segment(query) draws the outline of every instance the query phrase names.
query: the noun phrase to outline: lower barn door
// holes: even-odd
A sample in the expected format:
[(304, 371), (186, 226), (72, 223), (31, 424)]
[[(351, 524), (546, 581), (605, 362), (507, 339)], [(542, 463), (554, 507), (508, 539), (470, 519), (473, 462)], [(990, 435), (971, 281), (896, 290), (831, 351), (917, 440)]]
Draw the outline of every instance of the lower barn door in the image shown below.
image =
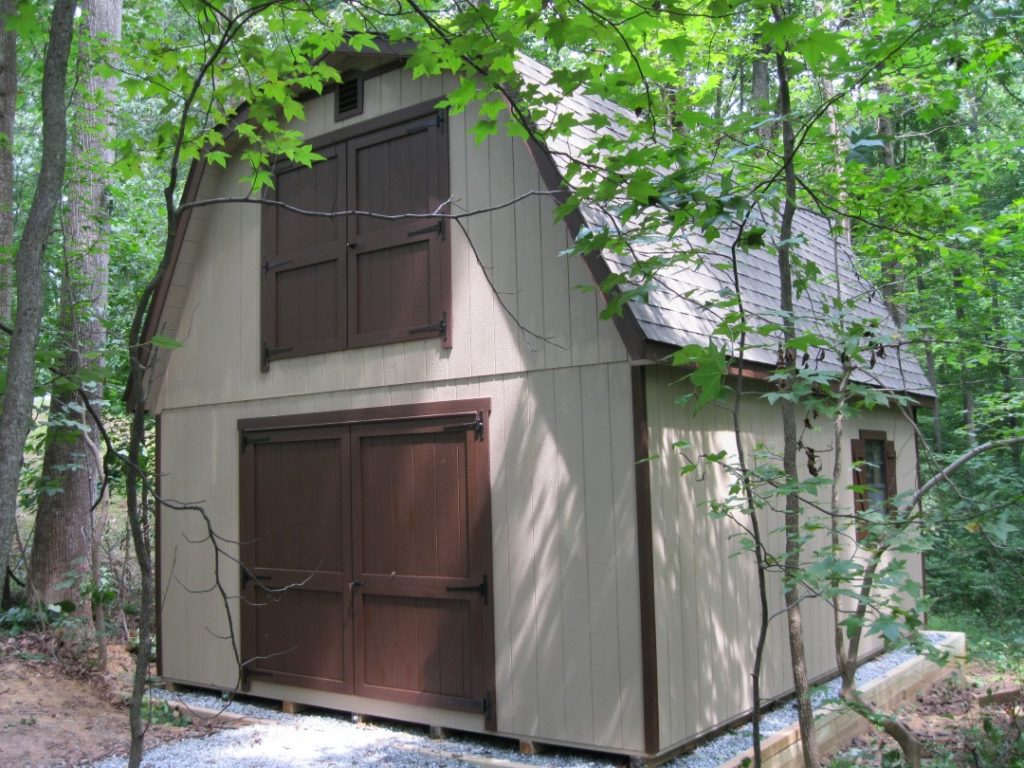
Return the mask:
[(430, 706), (485, 713), (493, 728), (493, 711), (489, 694), (493, 672), (493, 643), (490, 587), (490, 536), (487, 459), (481, 422), (457, 423), (438, 421), (353, 426), (351, 439), (354, 558), (355, 663), (353, 677), (356, 694)]
[(253, 678), (326, 691), (352, 692), (351, 561), (348, 431), (343, 428), (290, 430), (248, 435), (241, 454), (241, 647), (244, 685)]

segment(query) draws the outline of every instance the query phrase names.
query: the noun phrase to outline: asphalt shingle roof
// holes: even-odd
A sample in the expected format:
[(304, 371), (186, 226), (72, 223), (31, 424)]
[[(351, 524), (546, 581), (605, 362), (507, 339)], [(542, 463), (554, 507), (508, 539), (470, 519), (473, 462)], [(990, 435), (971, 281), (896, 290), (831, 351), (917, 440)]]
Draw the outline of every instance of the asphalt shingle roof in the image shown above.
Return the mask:
[[(837, 312), (827, 310), (838, 299), (854, 299), (855, 310), (844, 312), (846, 326), (859, 320), (877, 323), (871, 340), (883, 345), (882, 351), (866, 357), (853, 377), (886, 390), (929, 397), (935, 395), (918, 361), (906, 347), (906, 337), (894, 323), (877, 288), (858, 274), (854, 254), (844, 239), (833, 236), (828, 218), (801, 208), (794, 217), (794, 229), (801, 241), (795, 248), (797, 257), (816, 266), (821, 275), (795, 301), (794, 309), (800, 330), (830, 339), (836, 337)], [(645, 301), (633, 301), (627, 306), (647, 340), (677, 347), (694, 343), (706, 345), (725, 310), (709, 308), (708, 304), (733, 293), (732, 273), (717, 266), (729, 261), (735, 230), (709, 244), (696, 234), (661, 243), (642, 243), (633, 247), (636, 258), (664, 257), (667, 253), (700, 254), (700, 258), (685, 258), (659, 270)], [(754, 327), (780, 320), (780, 280), (776, 255), (763, 247), (737, 249), (737, 269), (744, 308)], [(557, 109), (580, 115), (602, 114), (621, 120), (633, 120), (631, 113), (607, 101), (590, 95), (559, 93), (546, 66), (522, 56), (516, 66), (524, 82), (557, 96)], [(559, 171), (564, 175), (571, 161), (607, 131), (616, 132), (615, 122), (599, 131), (588, 125), (576, 125), (569, 136), (549, 138), (546, 145)], [(777, 361), (778, 333), (767, 337), (749, 334), (743, 357), (749, 363), (771, 365)], [(836, 353), (811, 347), (807, 365), (833, 370), (840, 364)], [(603, 255), (611, 271), (628, 272), (632, 259), (607, 253)], [(581, 212), (589, 227), (607, 226), (607, 215), (582, 207)], [(759, 223), (767, 229), (765, 236), (771, 246), (774, 214), (758, 211)], [(727, 351), (738, 358), (740, 351), (735, 344)]]

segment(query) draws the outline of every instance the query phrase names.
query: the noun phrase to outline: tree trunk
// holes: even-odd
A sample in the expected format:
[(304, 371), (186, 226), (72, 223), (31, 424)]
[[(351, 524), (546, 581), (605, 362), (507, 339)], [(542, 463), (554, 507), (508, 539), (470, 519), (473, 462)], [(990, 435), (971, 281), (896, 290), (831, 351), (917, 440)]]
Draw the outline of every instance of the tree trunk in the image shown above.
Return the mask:
[[(898, 260), (886, 255), (882, 258), (881, 269), (882, 282), (881, 290), (897, 328), (905, 325), (907, 320), (906, 309), (900, 302), (900, 297), (906, 291), (904, 270)], [(883, 164), (888, 168), (895, 168), (897, 164), (893, 121), (886, 114), (877, 118), (877, 133), (882, 139)], [(885, 84), (877, 86), (880, 92), (887, 93), (891, 90)]]
[(42, 85), (42, 156), (37, 186), (15, 258), (17, 305), (8, 361), (8, 380), (0, 420), (0, 569), (6, 569), (15, 528), (19, 479), (25, 442), (30, 427), (34, 385), (35, 359), (44, 308), (43, 272), (42, 267), (44, 251), (50, 236), (55, 211), (61, 195), (66, 155), (67, 122), (65, 96), (68, 62), (73, 32), (76, 0), (56, 0), (52, 12)]
[[(971, 379), (972, 372), (967, 369), (965, 356), (963, 348), (965, 340), (961, 339), (958, 348), (959, 373), (962, 403), (962, 413), (965, 427), (968, 436), (969, 446), (973, 447), (978, 445), (978, 437), (974, 414), (974, 400), (973, 383)], [(965, 299), (963, 295), (963, 288), (964, 278), (962, 269), (956, 267), (953, 271), (953, 279), (955, 298), (955, 316), (958, 328), (962, 329), (966, 327), (966, 318)]]
[[(767, 118), (768, 114), (767, 104), (770, 97), (770, 83), (769, 79), (770, 57), (770, 49), (765, 45), (751, 63), (751, 109)], [(772, 139), (772, 125), (766, 121), (756, 129), (762, 143), (766, 144)]]
[[(113, 152), (107, 147), (113, 131), (113, 115), (108, 106), (114, 96), (115, 80), (96, 75), (97, 66), (104, 57), (104, 48), (119, 39), (122, 13), (121, 0), (87, 0), (83, 3), (84, 29), (79, 41), (80, 86), (74, 95), (74, 135), (69, 162), (68, 203), (64, 218), (65, 264), (61, 293), (60, 340), (65, 349), (61, 372), (76, 390), (79, 383), (90, 395), (95, 410), (102, 395), (102, 384), (82, 380), (83, 369), (102, 365), (106, 335), (103, 323), (108, 301), (108, 197), (106, 172), (114, 160)], [(47, 442), (42, 473), (46, 490), (39, 496), (29, 579), (30, 598), (45, 603), (66, 599), (77, 601), (82, 583), (93, 578), (92, 555), (98, 531), (94, 530), (93, 510), (101, 471), (89, 447), (99, 441), (97, 426), (83, 421), (84, 407), (78, 392), (51, 393)]]
[[(928, 340), (925, 345), (925, 371), (929, 384), (936, 393), (933, 399), (931, 408), (932, 420), (932, 450), (937, 453), (941, 453), (943, 449), (943, 439), (940, 400), (941, 394), (937, 385), (937, 381), (935, 361), (934, 340)], [(926, 286), (924, 277), (925, 263), (923, 254), (918, 252), (916, 256), (917, 273), (916, 280), (916, 285), (918, 297), (924, 297), (926, 290)]]
[[(798, 575), (801, 556), (801, 500), (798, 491), (786, 493), (784, 523), (786, 536), (784, 588), (791, 662), (798, 714), (804, 768), (817, 768), (820, 762), (810, 695), (805, 649), (802, 634), (802, 618)], [(791, 378), (794, 374), (794, 356), (790, 345), (796, 335), (791, 249), (796, 200), (797, 182), (794, 156), (796, 144), (791, 115), (788, 62), (785, 50), (777, 50), (775, 56), (778, 81), (778, 114), (782, 126), (785, 199), (781, 220), (777, 255), (780, 278), (780, 306), (783, 316), (783, 359)], [(781, 404), (783, 427), (783, 470), (789, 482), (795, 482), (799, 475), (796, 408), (792, 400), (783, 397)], [(772, 12), (776, 23), (781, 22), (786, 17), (781, 6), (773, 5)]]
[[(12, 274), (10, 258), (14, 237), (14, 217), (13, 200), (14, 172), (13, 143), (17, 88), (17, 64), (16, 33), (3, 27), (3, 21), (16, 11), (16, 0), (0, 0), (0, 323), (10, 326), (13, 307)], [(6, 334), (0, 334), (0, 359), (5, 358), (8, 343)]]

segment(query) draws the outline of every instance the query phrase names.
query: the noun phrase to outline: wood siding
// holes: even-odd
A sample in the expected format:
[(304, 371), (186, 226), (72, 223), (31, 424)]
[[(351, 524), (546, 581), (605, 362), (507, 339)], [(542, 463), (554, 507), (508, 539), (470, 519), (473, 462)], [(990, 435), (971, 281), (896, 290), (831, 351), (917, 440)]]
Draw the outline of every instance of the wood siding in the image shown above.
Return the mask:
[[(612, 323), (599, 320), (603, 301), (596, 292), (576, 288), (593, 282), (583, 261), (557, 255), (571, 243), (565, 224), (553, 223), (554, 200), (539, 194), (497, 211), (482, 213), (450, 224), (452, 299), (450, 350), (434, 338), (273, 361), (268, 372), (260, 374), (260, 206), (253, 204), (220, 205), (194, 209), (158, 333), (182, 340), (182, 348), (160, 353), (148, 386), (151, 407), (157, 412), (166, 409), (457, 379), (626, 360), (626, 351)], [(465, 133), (477, 119), (472, 111), (448, 117), (451, 198), (455, 210), (475, 210), (509, 201), (515, 196), (545, 189), (534, 160), (523, 141), (494, 136), (480, 145)], [(310, 138), (437, 98), (457, 83), (435, 77), (416, 81), (405, 70), (394, 70), (364, 81), (364, 112), (335, 124), (333, 93), (306, 103), (306, 122), (300, 126)], [(244, 166), (236, 161), (225, 169), (207, 168), (198, 197), (240, 195)]]
[[(683, 439), (691, 443), (690, 456), (721, 451), (735, 457), (731, 411), (711, 405), (694, 415), (691, 407), (676, 404), (676, 399), (687, 391), (684, 385), (674, 383), (679, 374), (666, 366), (648, 368), (647, 385), (650, 452), (658, 458), (651, 463), (651, 484), (661, 748), (667, 750), (751, 710), (749, 679), (759, 619), (755, 569), (751, 555), (739, 554), (739, 526), (727, 520), (712, 520), (706, 508), (709, 500), (725, 498), (728, 480), (719, 466), (702, 467), (696, 472), (681, 476), (682, 458), (672, 445)], [(862, 429), (884, 430), (896, 444), (899, 492), (916, 488), (916, 456), (913, 429), (898, 412), (878, 409), (847, 424), (843, 448), (845, 466), (842, 487), (852, 484), (848, 441)], [(820, 600), (803, 602), (805, 641), (811, 677), (819, 676), (835, 668), (830, 611)], [(747, 456), (758, 442), (781, 449), (782, 431), (780, 409), (768, 405), (748, 382), (741, 411)], [(762, 689), (764, 697), (777, 696), (792, 688), (784, 615), (771, 623), (763, 668)], [(763, 522), (761, 527), (774, 531), (768, 539), (774, 551), (782, 551), (781, 516)], [(832, 434), (827, 430), (803, 435), (804, 442), (820, 451), (828, 448)], [(779, 579), (772, 578), (769, 609), (773, 614), (784, 607)], [(825, 473), (831, 472), (831, 453), (824, 453)], [(920, 577), (920, 561), (911, 562), (910, 571)], [(852, 507), (851, 494), (844, 490), (842, 504)], [(866, 652), (878, 647), (869, 643)]]
[[(634, 753), (644, 751), (633, 445), (629, 364), (615, 363), (474, 378), (457, 381), (370, 388), (163, 410), (161, 417), (162, 489), (169, 498), (202, 500), (219, 533), (231, 540), (237, 538), (239, 449), (238, 419), (489, 396), (492, 403), (489, 430), (495, 626), (497, 732), (508, 736)], [(202, 592), (213, 579), (212, 549), (202, 541), (205, 532), (198, 513), (164, 511), (161, 541), (163, 612), (163, 672), (169, 679), (228, 689), (236, 684), (236, 661), (230, 643), (219, 638), (229, 631), (225, 609), (215, 594)], [(255, 694), (466, 729), (485, 730), (482, 716), (275, 685), (253, 678)], [(230, 594), (237, 594), (238, 567), (228, 559), (239, 554), (230, 544), (221, 565)], [(232, 600), (229, 610), (237, 632), (239, 606)]]

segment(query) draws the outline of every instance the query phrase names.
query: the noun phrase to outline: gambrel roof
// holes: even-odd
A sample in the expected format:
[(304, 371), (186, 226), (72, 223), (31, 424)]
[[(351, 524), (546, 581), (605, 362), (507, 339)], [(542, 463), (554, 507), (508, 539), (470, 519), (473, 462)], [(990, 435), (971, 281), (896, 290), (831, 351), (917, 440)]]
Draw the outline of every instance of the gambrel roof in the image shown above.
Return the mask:
[[(710, 245), (697, 235), (673, 238), (672, 242), (634, 246), (638, 258), (664, 256), (666, 248), (679, 253), (703, 253), (702, 259), (682, 261), (661, 269), (645, 301), (632, 301), (614, 322), (634, 359), (661, 359), (683, 344), (708, 344), (722, 311), (707, 306), (733, 291), (731, 274), (719, 267), (730, 255), (728, 232)], [(853, 252), (843, 240), (833, 235), (828, 219), (811, 211), (799, 210), (793, 224), (802, 239), (796, 250), (798, 256), (817, 266), (822, 277), (797, 299), (797, 312), (802, 330), (833, 338), (823, 311), (833, 297), (856, 300), (856, 316), (877, 321), (874, 338), (881, 346), (857, 375), (860, 380), (889, 391), (930, 399), (935, 394), (915, 357), (906, 348), (906, 340), (894, 324), (877, 289), (857, 274)], [(743, 304), (754, 326), (779, 321), (779, 278), (776, 257), (765, 248), (736, 249), (737, 263)], [(599, 131), (580, 121), (568, 136), (549, 139), (545, 147), (532, 140), (528, 144), (549, 189), (564, 188), (568, 164), (606, 131), (615, 131), (615, 120)], [(551, 70), (523, 55), (516, 64), (524, 83), (558, 94), (558, 109), (579, 115), (602, 114), (620, 121), (633, 119), (631, 113), (604, 99), (579, 93), (561, 94), (551, 82)], [(145, 338), (174, 331), (178, 321), (162, 322), (168, 294), (183, 290), (181, 278), (174, 284), (178, 254), (189, 219), (188, 211), (181, 218), (172, 258), (147, 316)], [(748, 366), (771, 370), (776, 364), (778, 339), (750, 336), (742, 356)], [(632, 264), (621, 257), (606, 253), (587, 255), (586, 262), (597, 283), (613, 272), (627, 272)], [(574, 236), (584, 227), (607, 227), (607, 215), (584, 206), (565, 218)], [(344, 56), (361, 56), (376, 64), (408, 58), (408, 45), (383, 45), (381, 52), (343, 51)], [(184, 195), (186, 201), (196, 197), (205, 165), (198, 163), (191, 168)], [(811, 349), (807, 365), (835, 369), (837, 362), (833, 353)], [(166, 365), (167, 354), (152, 350), (151, 363)], [(770, 239), (772, 213), (759, 214)], [(739, 349), (729, 348), (732, 357), (740, 356)]]

